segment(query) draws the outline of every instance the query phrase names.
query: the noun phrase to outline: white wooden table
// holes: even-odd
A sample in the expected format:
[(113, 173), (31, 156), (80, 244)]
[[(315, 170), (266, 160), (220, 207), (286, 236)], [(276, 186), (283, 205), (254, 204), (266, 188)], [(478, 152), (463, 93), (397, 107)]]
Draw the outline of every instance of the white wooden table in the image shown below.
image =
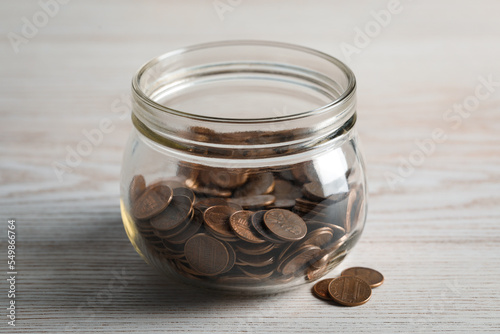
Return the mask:
[[(0, 51), (0, 199), (2, 272), (0, 276), (0, 333), (95, 333), (100, 332), (215, 333), (264, 332), (274, 333), (335, 332), (371, 333), (500, 332), (500, 84), (500, 3), (494, 0), (474, 1), (401, 1), (399, 7), (388, 1), (196, 1), (73, 1), (55, 6), (42, 8), (38, 1), (3, 1), (0, 5), (1, 36)], [(337, 307), (312, 297), (309, 285), (278, 295), (257, 298), (229, 296), (194, 289), (166, 281), (140, 259), (127, 239), (119, 213), (119, 175), (122, 151), (131, 125), (129, 116), (116, 111), (128, 101), (130, 79), (140, 65), (154, 56), (179, 47), (209, 41), (246, 38), (284, 41), (312, 47), (336, 56), (351, 66), (358, 78), (359, 128), (368, 170), (370, 200), (367, 226), (357, 247), (329, 277), (352, 265), (378, 268), (387, 277), (384, 285), (376, 289), (370, 303), (354, 308)], [(16, 219), (16, 328), (7, 325), (7, 228), (7, 219)], [(58, 174), (53, 165), (64, 164), (68, 150), (75, 149), (85, 137), (82, 131), (92, 131), (107, 117), (114, 127), (80, 160)], [(447, 138), (443, 141), (432, 137), (436, 131)]]

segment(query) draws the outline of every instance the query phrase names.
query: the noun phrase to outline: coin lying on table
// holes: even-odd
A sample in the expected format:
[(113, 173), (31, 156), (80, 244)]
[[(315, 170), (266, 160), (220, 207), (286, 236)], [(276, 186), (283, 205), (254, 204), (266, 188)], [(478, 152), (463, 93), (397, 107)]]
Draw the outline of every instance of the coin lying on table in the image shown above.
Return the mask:
[(318, 282), (314, 285), (312, 290), (315, 295), (316, 296), (321, 299), (326, 300), (332, 300), (332, 299), (328, 291), (329, 284), (333, 281), (333, 278), (328, 278), (330, 279), (325, 279)]
[(361, 305), (365, 303), (370, 299), (372, 291), (369, 285), (365, 281), (358, 277), (354, 276), (341, 276), (331, 281), (328, 287), (328, 291), (333, 301), (345, 306), (357, 306)]
[(362, 267), (352, 267), (354, 268), (349, 268), (342, 271), (341, 276), (355, 276), (360, 278), (369, 284), (370, 288), (374, 288), (379, 286), (383, 283), (384, 279), (383, 275), (379, 272), (373, 269)]

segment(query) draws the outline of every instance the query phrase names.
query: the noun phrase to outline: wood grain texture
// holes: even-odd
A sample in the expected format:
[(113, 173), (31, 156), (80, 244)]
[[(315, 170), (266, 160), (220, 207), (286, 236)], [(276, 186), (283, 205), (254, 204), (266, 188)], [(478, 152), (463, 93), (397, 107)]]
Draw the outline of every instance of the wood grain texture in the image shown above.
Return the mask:
[[(367, 46), (348, 58), (341, 50), (342, 43), (354, 43), (356, 28), (363, 29), (374, 20), (372, 12), (386, 9), (389, 1), (242, 1), (220, 19), (211, 1), (73, 1), (61, 7), (35, 35), (15, 53), (7, 37), (10, 32), (22, 34), (23, 17), (30, 19), (42, 9), (37, 1), (4, 1), (0, 6), (1, 35), (0, 96), (0, 216), (1, 254), (6, 254), (6, 219), (16, 218), (18, 229), (17, 328), (7, 327), (5, 313), (7, 287), (4, 273), (0, 274), (1, 333), (166, 333), (285, 333), (324, 332), (383, 333), (500, 332), (500, 86), (466, 116), (454, 121), (447, 120), (448, 110), (474, 94), (481, 77), (500, 81), (500, 30), (498, 1), (401, 1), (402, 8)], [(387, 279), (367, 304), (356, 308), (337, 307), (312, 297), (310, 284), (283, 294), (260, 297), (227, 296), (198, 290), (165, 280), (139, 258), (125, 235), (119, 212), (119, 176), (122, 151), (132, 122), (114, 107), (125, 105), (132, 75), (147, 60), (166, 51), (201, 42), (238, 38), (277, 40), (309, 46), (339, 57), (350, 65), (358, 77), (358, 130), (365, 155), (370, 191), (368, 219), (363, 236), (351, 254), (329, 277), (350, 266), (369, 266), (381, 271)], [(68, 147), (75, 149), (84, 138), (82, 131), (97, 128), (102, 118), (109, 118), (114, 126), (79, 164), (58, 179), (52, 163), (65, 161)], [(418, 148), (416, 141), (428, 140), (437, 127), (448, 136), (393, 188), (387, 182), (387, 173), (397, 174), (402, 160), (409, 160)]]

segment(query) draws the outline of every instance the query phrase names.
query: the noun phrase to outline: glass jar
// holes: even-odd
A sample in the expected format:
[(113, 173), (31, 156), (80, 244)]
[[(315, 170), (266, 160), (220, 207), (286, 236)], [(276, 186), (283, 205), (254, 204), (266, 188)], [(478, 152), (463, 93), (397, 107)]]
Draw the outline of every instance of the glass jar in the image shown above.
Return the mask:
[(323, 53), (295, 45), (256, 41), (228, 41), (194, 46), (167, 53), (146, 63), (133, 78), (133, 129), (124, 154), (121, 179), (121, 212), (127, 234), (138, 253), (150, 264), (169, 276), (194, 285), (227, 290), (266, 293), (287, 289), (322, 277), (342, 260), (360, 237), (366, 217), (366, 191), (364, 167), (354, 128), (356, 120), (355, 76), (342, 62)]

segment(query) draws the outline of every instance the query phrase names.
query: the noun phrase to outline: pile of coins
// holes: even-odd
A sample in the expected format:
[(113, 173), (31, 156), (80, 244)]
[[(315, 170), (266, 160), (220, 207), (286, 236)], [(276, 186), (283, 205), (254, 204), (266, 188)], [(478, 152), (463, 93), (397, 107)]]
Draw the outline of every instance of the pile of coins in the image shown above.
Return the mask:
[(339, 304), (346, 306), (358, 306), (367, 302), (371, 298), (372, 288), (378, 287), (383, 283), (384, 279), (383, 275), (379, 272), (369, 268), (359, 267), (347, 268), (342, 272), (340, 277), (327, 279), (317, 282), (313, 287), (313, 292), (318, 298), (330, 301), (334, 301)]
[(130, 183), (129, 194), (129, 211), (138, 232), (144, 239), (149, 255), (160, 261), (167, 262), (170, 269), (186, 277), (213, 281), (226, 284), (271, 284), (288, 282), (298, 277), (315, 280), (328, 272), (358, 220), (363, 204), (362, 187), (347, 184), (348, 170), (344, 178), (347, 191), (331, 194), (325, 193), (311, 165), (301, 164), (288, 169), (251, 173), (238, 169), (210, 168), (188, 164), (181, 164), (175, 177), (158, 180), (147, 185), (143, 175), (135, 175)]

